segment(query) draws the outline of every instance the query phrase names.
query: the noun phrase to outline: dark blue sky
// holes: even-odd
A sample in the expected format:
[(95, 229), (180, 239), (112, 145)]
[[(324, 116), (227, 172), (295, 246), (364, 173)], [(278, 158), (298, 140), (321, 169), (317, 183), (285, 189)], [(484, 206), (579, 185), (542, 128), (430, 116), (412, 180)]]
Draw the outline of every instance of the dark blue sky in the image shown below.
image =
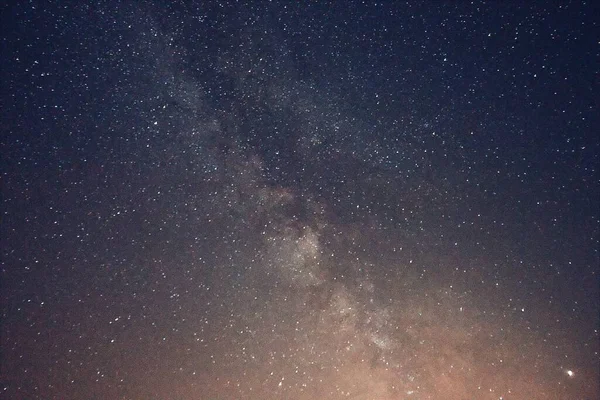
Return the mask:
[(282, 2), (97, 2), (73, 6), (35, 2), (3, 6), (1, 68), (2, 170), (2, 389), (7, 398), (190, 399), (465, 399), (593, 399), (599, 395), (599, 239), (598, 38), (597, 7), (590, 2), (475, 3), (439, 2), (349, 2), (297, 4)]

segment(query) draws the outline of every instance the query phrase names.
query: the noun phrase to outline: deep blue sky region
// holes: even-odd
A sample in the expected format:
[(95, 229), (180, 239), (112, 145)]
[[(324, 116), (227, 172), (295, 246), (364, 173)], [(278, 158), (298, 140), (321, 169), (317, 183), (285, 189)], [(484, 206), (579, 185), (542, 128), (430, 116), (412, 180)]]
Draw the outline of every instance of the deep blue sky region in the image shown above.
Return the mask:
[(257, 400), (594, 399), (600, 398), (599, 181), (599, 7), (592, 1), (464, 2), (352, 2), (143, 1), (45, 2), (32, 0), (2, 5), (0, 68), (1, 168), (1, 397), (7, 399)]

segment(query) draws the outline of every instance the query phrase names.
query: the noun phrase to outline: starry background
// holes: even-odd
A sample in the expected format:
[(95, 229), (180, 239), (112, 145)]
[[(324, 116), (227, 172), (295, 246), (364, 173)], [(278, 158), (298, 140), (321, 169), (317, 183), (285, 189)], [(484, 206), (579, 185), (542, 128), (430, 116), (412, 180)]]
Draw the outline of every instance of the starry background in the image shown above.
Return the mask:
[(599, 9), (590, 2), (465, 3), (461, 2), (301, 2), (167, 2), (107, 1), (76, 3), (30, 1), (2, 6), (1, 107), (2, 152), (1, 391), (4, 399), (223, 399), (595, 399), (599, 397), (599, 256), (598, 21)]

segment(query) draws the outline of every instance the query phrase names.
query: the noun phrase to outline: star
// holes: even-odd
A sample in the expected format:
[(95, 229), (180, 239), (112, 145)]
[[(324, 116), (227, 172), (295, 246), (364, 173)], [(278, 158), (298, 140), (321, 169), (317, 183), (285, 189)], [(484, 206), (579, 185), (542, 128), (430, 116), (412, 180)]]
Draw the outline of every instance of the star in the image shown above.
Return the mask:
[(566, 370), (565, 372), (568, 377), (573, 378), (575, 374), (574, 373), (572, 370)]

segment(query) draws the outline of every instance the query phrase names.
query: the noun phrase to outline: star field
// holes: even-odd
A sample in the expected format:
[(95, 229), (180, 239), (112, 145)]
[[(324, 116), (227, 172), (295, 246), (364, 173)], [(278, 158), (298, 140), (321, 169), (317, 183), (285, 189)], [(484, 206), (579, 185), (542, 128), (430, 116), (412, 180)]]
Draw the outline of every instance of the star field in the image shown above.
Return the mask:
[(5, 399), (259, 400), (594, 399), (600, 396), (599, 184), (598, 85), (597, 9), (591, 2), (506, 4), (499, 3), (339, 2), (100, 2), (65, 5), (31, 1), (3, 6), (1, 121), (2, 166), (0, 391)]

